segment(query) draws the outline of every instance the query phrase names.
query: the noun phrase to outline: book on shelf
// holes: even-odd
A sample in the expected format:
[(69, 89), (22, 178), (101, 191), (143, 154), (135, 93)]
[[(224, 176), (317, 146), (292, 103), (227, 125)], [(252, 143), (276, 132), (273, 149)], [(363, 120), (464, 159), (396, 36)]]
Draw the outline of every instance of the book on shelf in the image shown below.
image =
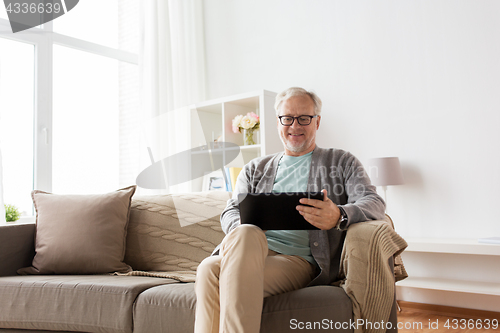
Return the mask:
[(230, 167), (232, 168), (229, 168), (231, 183), (232, 187), (232, 191), (234, 191), (236, 183), (237, 178), (242, 169), (243, 168), (234, 167)]
[(225, 167), (224, 169), (226, 177), (225, 177), (227, 181), (226, 184), (226, 191), (232, 192), (234, 190), (237, 178), (242, 169), (243, 168), (233, 167)]
[(226, 191), (230, 192), (232, 191), (231, 187), (231, 181), (230, 177), (229, 168), (225, 167), (224, 170), (225, 175)]

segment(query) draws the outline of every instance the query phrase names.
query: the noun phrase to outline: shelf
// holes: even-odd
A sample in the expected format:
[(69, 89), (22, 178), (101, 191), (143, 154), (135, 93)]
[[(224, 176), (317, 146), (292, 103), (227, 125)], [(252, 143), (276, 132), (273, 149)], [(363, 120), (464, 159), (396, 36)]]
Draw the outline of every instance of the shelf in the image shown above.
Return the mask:
[[(500, 282), (498, 278), (500, 271), (498, 264), (500, 257), (500, 245), (496, 244), (479, 243), (477, 239), (412, 238), (406, 238), (408, 246), (402, 254), (409, 277), (396, 283), (397, 288), (402, 300), (453, 306), (457, 302), (462, 302), (464, 307), (472, 307), (485, 306), (485, 309), (497, 309), (498, 300), (500, 296)], [(420, 276), (413, 276), (411, 272)]]
[(260, 144), (256, 144), (254, 145), (240, 146), (240, 150), (256, 150), (261, 148), (261, 145)]
[(414, 277), (410, 277), (396, 283), (397, 287), (419, 288), (420, 289), (436, 290), (468, 293), (500, 296), (500, 283), (479, 282), (469, 281), (464, 281), (448, 279)]
[[(225, 148), (227, 149), (213, 149), (209, 152), (214, 154), (216, 153), (220, 153), (226, 151), (230, 151), (237, 150), (239, 147), (240, 151), (258, 151), (261, 147), (260, 143), (255, 145), (244, 146)], [(209, 150), (207, 149), (203, 150), (201, 150), (193, 151), (192, 155), (202, 154), (206, 154)]]
[(240, 94), (219, 98), (208, 101), (198, 103), (192, 106), (194, 108), (200, 109), (203, 111), (217, 113), (221, 113), (222, 109), (222, 104), (227, 103), (241, 106), (246, 107), (254, 108), (259, 106), (259, 102), (260, 96), (265, 95), (271, 97), (273, 100), (276, 95), (277, 94), (266, 90), (259, 90), (256, 91)]
[(408, 247), (404, 252), (423, 252), (440, 253), (461, 254), (484, 255), (493, 255), (500, 256), (500, 245), (496, 244), (479, 243), (476, 239), (453, 239), (431, 238), (407, 238)]
[[(274, 109), (274, 102), (276, 93), (264, 90), (260, 90), (206, 101), (190, 106), (191, 128), (190, 138), (191, 154), (195, 165), (199, 165), (210, 157), (210, 164), (214, 158), (225, 167), (242, 167), (253, 159), (282, 151), (282, 145), (276, 127), (276, 117)], [(260, 121), (260, 129), (254, 133), (254, 140), (257, 144), (249, 146), (244, 146), (243, 133), (234, 133), (232, 129), (232, 120), (239, 115), (245, 115), (251, 112), (258, 114)], [(199, 149), (202, 147), (206, 148), (215, 140), (222, 141), (228, 144), (216, 149)], [(191, 191), (201, 191), (203, 187), (201, 180), (191, 181)]]

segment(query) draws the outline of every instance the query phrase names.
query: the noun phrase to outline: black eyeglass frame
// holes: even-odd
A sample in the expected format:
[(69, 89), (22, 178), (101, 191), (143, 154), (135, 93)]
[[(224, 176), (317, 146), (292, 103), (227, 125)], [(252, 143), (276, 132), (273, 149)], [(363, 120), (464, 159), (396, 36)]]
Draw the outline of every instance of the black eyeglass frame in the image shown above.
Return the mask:
[[(281, 124), (284, 126), (292, 126), (295, 120), (296, 118), (298, 123), (298, 124), (302, 126), (307, 126), (311, 124), (313, 118), (315, 118), (319, 116), (317, 115), (312, 116), (308, 115), (302, 115), (300, 116), (295, 117), (289, 116), (278, 116), (279, 119)], [(298, 119), (302, 117), (309, 117), (309, 123), (305, 124), (302, 124)], [(292, 122), (288, 125), (283, 124), (283, 122), (282, 118), (285, 118), (283, 117), (292, 118)]]

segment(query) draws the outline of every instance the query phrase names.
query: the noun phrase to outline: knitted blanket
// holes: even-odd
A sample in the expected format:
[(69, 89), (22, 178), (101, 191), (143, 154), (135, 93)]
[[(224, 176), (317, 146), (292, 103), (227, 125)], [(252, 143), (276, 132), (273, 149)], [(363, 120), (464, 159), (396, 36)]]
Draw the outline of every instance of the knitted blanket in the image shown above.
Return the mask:
[(151, 277), (166, 278), (174, 280), (172, 282), (195, 282), (196, 278), (196, 271), (170, 271), (166, 272), (160, 271), (132, 271), (127, 273), (114, 273), (114, 275), (127, 276), (144, 276)]
[[(353, 303), (354, 322), (360, 319), (364, 320), (365, 325), (356, 327), (355, 333), (382, 333), (387, 330), (381, 323), (387, 323), (394, 300), (395, 290), (395, 280), (405, 279), (407, 275), (399, 255), (407, 246), (407, 242), (394, 231), (390, 218), (386, 216), (386, 221), (372, 221), (355, 224), (350, 226), (347, 234), (341, 259), (341, 270), (346, 278), (340, 284)], [(388, 263), (389, 257), (396, 257), (395, 266), (396, 278)]]

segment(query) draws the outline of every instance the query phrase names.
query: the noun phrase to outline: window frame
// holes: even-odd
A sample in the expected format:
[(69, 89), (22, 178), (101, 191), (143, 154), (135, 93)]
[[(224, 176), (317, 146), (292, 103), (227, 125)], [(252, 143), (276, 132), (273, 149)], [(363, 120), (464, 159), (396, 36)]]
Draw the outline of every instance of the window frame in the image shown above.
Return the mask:
[[(52, 192), (52, 142), (53, 124), (52, 120), (53, 98), (53, 44), (72, 48), (83, 52), (87, 52), (116, 60), (138, 65), (140, 60), (138, 54), (110, 47), (53, 32), (53, 22), (44, 23), (42, 27), (36, 27), (13, 34), (8, 19), (0, 18), (0, 37), (30, 44), (34, 46), (34, 80), (35, 84), (34, 91), (34, 125), (34, 148), (33, 185), (35, 189)], [(19, 222), (34, 222), (34, 216), (21, 218)]]

